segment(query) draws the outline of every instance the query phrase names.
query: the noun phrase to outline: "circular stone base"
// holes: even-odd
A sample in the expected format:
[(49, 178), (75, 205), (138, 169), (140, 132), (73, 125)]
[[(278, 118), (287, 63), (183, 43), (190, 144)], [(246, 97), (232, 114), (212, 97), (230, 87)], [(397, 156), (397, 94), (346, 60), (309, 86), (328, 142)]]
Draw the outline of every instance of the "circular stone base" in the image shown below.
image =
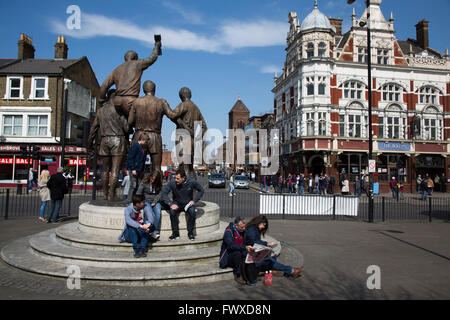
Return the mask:
[[(102, 206), (89, 203), (83, 203), (79, 208), (79, 229), (86, 233), (93, 233), (97, 235), (102, 235), (109, 238), (118, 238), (125, 225), (125, 220), (124, 213), (125, 207), (113, 207), (104, 205)], [(219, 225), (220, 207), (216, 204), (212, 202), (208, 202), (204, 201), (204, 207), (196, 207), (196, 220), (194, 232), (196, 236), (213, 232), (219, 229)], [(163, 209), (161, 213), (160, 230), (161, 237), (167, 237), (171, 235), (172, 231), (169, 213)], [(179, 227), (180, 233), (187, 233), (187, 218), (184, 212), (179, 213)]]

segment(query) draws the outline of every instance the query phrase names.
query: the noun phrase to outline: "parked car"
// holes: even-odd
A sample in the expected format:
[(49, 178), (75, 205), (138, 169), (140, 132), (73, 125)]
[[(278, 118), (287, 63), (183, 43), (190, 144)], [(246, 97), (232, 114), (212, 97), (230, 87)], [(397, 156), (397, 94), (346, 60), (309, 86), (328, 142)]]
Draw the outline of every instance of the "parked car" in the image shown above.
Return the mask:
[(214, 187), (225, 188), (225, 178), (224, 174), (212, 174), (209, 178), (209, 186), (210, 188)]
[(249, 189), (249, 181), (247, 177), (243, 175), (238, 175), (234, 177), (234, 180), (235, 188), (240, 188)]

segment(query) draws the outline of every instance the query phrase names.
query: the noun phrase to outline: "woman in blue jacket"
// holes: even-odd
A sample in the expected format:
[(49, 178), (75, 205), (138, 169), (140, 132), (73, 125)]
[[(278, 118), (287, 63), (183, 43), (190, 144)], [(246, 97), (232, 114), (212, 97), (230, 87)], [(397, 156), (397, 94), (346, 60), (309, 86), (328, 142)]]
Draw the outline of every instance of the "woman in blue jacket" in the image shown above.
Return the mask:
[[(247, 223), (245, 232), (244, 237), (244, 244), (245, 246), (249, 245), (252, 246), (256, 243), (262, 245), (270, 247), (274, 247), (277, 243), (273, 242), (268, 243), (268, 242), (261, 240), (261, 235), (264, 236), (268, 229), (268, 219), (264, 215), (260, 215), (255, 217)], [(299, 268), (284, 265), (278, 262), (276, 256), (275, 256), (268, 259), (266, 259), (258, 263), (256, 263), (256, 267), (260, 270), (276, 270), (284, 272), (284, 276), (289, 277), (297, 278), (303, 270), (303, 266)]]

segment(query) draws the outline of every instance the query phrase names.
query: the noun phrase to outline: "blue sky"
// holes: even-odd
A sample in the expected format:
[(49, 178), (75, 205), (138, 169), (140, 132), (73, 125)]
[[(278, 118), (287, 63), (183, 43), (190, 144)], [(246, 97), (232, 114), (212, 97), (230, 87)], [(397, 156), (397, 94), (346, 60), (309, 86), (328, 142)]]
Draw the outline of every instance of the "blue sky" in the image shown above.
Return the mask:
[[(150, 55), (153, 45), (153, 33), (162, 33), (163, 54), (154, 65), (145, 71), (142, 80), (150, 79), (158, 85), (156, 95), (166, 99), (173, 109), (179, 104), (178, 90), (184, 86), (190, 87), (193, 95), (192, 99), (201, 109), (209, 128), (216, 128), (225, 133), (228, 122), (228, 112), (240, 96), (254, 116), (273, 110), (273, 77), (275, 71), (281, 72), (285, 57), (285, 41), (289, 26), (287, 19), (289, 11), (296, 11), (301, 22), (313, 10), (314, 0), (232, 0), (225, 1), (208, 0), (146, 0), (124, 1), (83, 0), (35, 1), (0, 1), (0, 32), (2, 39), (0, 58), (15, 58), (17, 54), (17, 42), (21, 32), (31, 36), (36, 50), (35, 58), (54, 58), (54, 45), (58, 35), (66, 35), (70, 58), (88, 57), (100, 85), (112, 70), (123, 62), (123, 55), (128, 50), (135, 50), (141, 58)], [(424, 18), (429, 21), (430, 47), (442, 52), (450, 45), (449, 27), (447, 19), (450, 8), (450, 0), (384, 0), (381, 5), (382, 12), (387, 20), (393, 11), (397, 39), (415, 38), (415, 24)], [(319, 10), (326, 15), (343, 19), (343, 34), (349, 30), (353, 7), (359, 19), (364, 10), (364, 0), (358, 0), (351, 6), (344, 0), (318, 0)], [(70, 15), (66, 11), (70, 5), (77, 5), (81, 10), (81, 30), (69, 30), (65, 24)], [(163, 141), (171, 146), (170, 135), (175, 126), (166, 118), (163, 125)]]

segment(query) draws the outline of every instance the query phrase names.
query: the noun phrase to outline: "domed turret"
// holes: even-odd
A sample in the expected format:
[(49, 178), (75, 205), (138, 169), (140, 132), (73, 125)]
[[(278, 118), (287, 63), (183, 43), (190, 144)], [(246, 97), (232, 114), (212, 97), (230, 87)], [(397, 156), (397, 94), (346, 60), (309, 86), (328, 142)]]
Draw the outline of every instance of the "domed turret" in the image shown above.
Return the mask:
[(324, 29), (330, 29), (336, 32), (336, 28), (331, 25), (329, 20), (324, 14), (319, 11), (317, 3), (317, 0), (315, 0), (314, 10), (305, 18), (301, 26), (301, 31), (305, 31), (311, 29), (319, 28)]

